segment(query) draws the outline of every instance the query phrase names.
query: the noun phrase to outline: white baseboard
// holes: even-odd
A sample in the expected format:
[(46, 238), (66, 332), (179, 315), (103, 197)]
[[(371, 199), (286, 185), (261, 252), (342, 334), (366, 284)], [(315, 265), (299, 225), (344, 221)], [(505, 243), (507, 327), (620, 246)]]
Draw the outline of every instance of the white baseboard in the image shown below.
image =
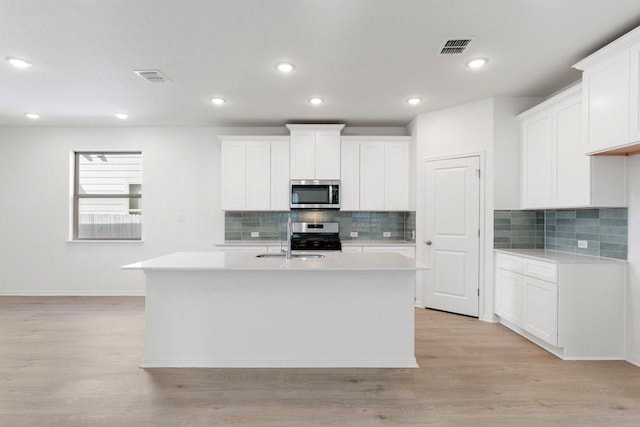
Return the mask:
[(94, 291), (80, 290), (0, 290), (0, 296), (145, 296), (145, 290), (98, 290)]
[(640, 367), (640, 355), (630, 355), (632, 356), (626, 355), (628, 356), (624, 359), (628, 362), (636, 366)]
[(417, 368), (419, 367), (415, 359), (408, 359), (406, 360), (144, 360), (140, 365), (141, 368), (164, 368), (168, 367), (177, 368), (285, 368)]
[(481, 315), (483, 316), (479, 317), (479, 320), (491, 323), (498, 323), (500, 322), (500, 318), (498, 316), (494, 315)]

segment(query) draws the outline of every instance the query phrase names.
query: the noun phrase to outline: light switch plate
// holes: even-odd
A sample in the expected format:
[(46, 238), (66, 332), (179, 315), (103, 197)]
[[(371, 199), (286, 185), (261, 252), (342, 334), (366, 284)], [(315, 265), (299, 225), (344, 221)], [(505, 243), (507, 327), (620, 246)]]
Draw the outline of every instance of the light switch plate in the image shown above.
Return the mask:
[(350, 237), (358, 237), (358, 233), (357, 231), (354, 231), (350, 232)]
[(580, 248), (588, 248), (588, 241), (586, 240), (578, 240), (577, 243), (577, 247)]
[(383, 233), (383, 237), (391, 237), (391, 232), (386, 231), (384, 232)]
[(251, 232), (251, 237), (259, 237), (259, 232), (255, 231), (253, 232)]

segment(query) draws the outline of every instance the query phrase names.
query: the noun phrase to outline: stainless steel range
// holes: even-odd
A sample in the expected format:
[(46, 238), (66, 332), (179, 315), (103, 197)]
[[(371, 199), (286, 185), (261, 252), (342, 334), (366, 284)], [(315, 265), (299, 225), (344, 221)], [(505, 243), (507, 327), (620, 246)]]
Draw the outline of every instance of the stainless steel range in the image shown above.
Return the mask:
[(341, 250), (341, 244), (339, 236), (339, 223), (335, 222), (317, 222), (313, 223), (301, 222), (294, 222), (292, 226), (291, 249), (294, 250)]

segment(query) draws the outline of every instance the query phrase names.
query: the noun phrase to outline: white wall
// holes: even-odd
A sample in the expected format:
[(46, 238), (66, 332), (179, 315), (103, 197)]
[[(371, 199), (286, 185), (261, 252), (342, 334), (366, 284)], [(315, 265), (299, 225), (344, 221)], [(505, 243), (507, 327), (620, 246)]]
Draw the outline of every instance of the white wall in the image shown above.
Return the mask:
[(626, 359), (640, 367), (640, 184), (640, 155), (628, 156), (628, 174), (627, 178), (628, 186), (628, 273), (626, 295)]
[(425, 159), (429, 159), (466, 154), (482, 154), (481, 164), (485, 193), (481, 201), (481, 227), (484, 233), (483, 249), (480, 256), (480, 282), (481, 296), (479, 317), (483, 319), (493, 319), (493, 294), (486, 296), (488, 288), (492, 288), (493, 279), (487, 280), (488, 273), (493, 273), (492, 263), (493, 235), (493, 150), (492, 146), (493, 136), (493, 99), (488, 99), (417, 116), (416, 124), (417, 142), (417, 200), (416, 227), (417, 243), (416, 247), (417, 259), (426, 264), (424, 245), (420, 243), (426, 240), (423, 220), (426, 207), (424, 198), (425, 190), (424, 165)]
[[(141, 272), (120, 271), (121, 265), (180, 250), (211, 250), (214, 242), (223, 239), (223, 215), (219, 207), (219, 143), (215, 136), (218, 132), (212, 128), (0, 128), (0, 197), (2, 201), (0, 252), (0, 294), (143, 294), (144, 278)], [(143, 243), (69, 243), (69, 214), (70, 151), (75, 150), (143, 150)], [(177, 222), (178, 215), (184, 216), (184, 222)]]
[(421, 115), (416, 118), (414, 131), (417, 135), (417, 215), (416, 219), (417, 247), (417, 258), (424, 261), (425, 252), (422, 243), (425, 239), (422, 220), (425, 207), (424, 196), (424, 159), (471, 154), (481, 154), (482, 184), (485, 194), (481, 199), (481, 222), (482, 236), (480, 260), (480, 285), (481, 293), (479, 317), (484, 320), (494, 321), (493, 262), (493, 213), (497, 203), (500, 209), (517, 209), (519, 204), (519, 127), (516, 115), (536, 103), (540, 98), (492, 98)]

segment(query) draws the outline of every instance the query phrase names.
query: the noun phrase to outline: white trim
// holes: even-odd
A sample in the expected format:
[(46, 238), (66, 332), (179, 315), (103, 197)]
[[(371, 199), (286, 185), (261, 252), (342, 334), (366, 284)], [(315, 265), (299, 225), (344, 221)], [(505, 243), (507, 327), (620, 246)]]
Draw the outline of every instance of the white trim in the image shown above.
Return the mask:
[(279, 142), (289, 142), (291, 136), (285, 135), (230, 135), (215, 135), (221, 141), (229, 140), (230, 141), (256, 141)]
[[(430, 157), (424, 157), (420, 166), (423, 170), (422, 180), (424, 181), (424, 168), (426, 162), (455, 159), (474, 157), (478, 157), (480, 170), (479, 218), (480, 234), (478, 260), (479, 264), (478, 269), (478, 285), (480, 292), (478, 299), (478, 319), (481, 316), (485, 317), (485, 297), (487, 288), (486, 279), (486, 271), (487, 252), (485, 249), (487, 236), (486, 227), (486, 195), (487, 187), (486, 183), (487, 169), (485, 157), (486, 157), (486, 151), (478, 151), (453, 155), (449, 155)], [(427, 213), (423, 211), (421, 218), (418, 218), (418, 209), (416, 209), (416, 222), (420, 220), (424, 223), (424, 215)], [(422, 258), (418, 252), (418, 245), (416, 245), (416, 261)], [(417, 236), (416, 242), (423, 240), (423, 236)], [(492, 263), (493, 265), (493, 250), (490, 250)], [(490, 245), (493, 249), (493, 240)], [(423, 204), (422, 208), (425, 208)]]
[(419, 366), (415, 358), (403, 360), (381, 360), (377, 361), (367, 360), (259, 360), (230, 360), (226, 361), (216, 360), (144, 360), (140, 365), (141, 368), (162, 368), (166, 367), (185, 368), (297, 368), (418, 368)]
[(588, 68), (630, 47), (639, 41), (640, 41), (640, 27), (637, 27), (614, 41), (606, 45), (598, 50), (572, 66), (574, 68), (583, 71)]
[(73, 244), (92, 244), (97, 243), (102, 244), (106, 243), (111, 244), (142, 244), (145, 242), (142, 240), (96, 240), (92, 240), (86, 239), (88, 240), (67, 240), (66, 243)]
[(640, 367), (640, 355), (631, 355), (633, 356), (628, 356), (624, 359), (628, 362), (636, 366)]
[(345, 135), (341, 137), (341, 141), (346, 142), (371, 141), (376, 141), (399, 142), (412, 142), (412, 136), (388, 136), (380, 135), (382, 136), (372, 135), (364, 135), (360, 136), (352, 135)]
[(110, 290), (102, 291), (72, 290), (9, 290), (0, 289), (0, 297), (13, 296), (26, 296), (30, 297), (34, 296), (145, 296), (145, 290)]
[(345, 126), (345, 124), (284, 124), (290, 131), (341, 131)]

